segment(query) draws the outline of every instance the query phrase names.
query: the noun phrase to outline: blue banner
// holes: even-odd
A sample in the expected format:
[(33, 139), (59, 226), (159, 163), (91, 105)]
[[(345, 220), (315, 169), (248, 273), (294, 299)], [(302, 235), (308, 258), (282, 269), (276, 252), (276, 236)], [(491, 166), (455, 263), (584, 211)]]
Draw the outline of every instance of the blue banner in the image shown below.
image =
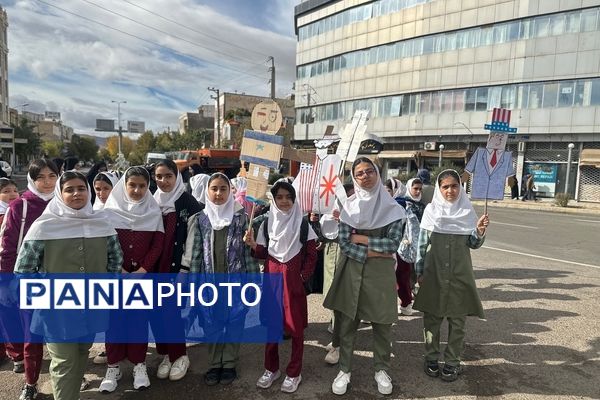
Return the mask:
[(228, 343), (268, 343), (281, 341), (283, 331), (282, 274), (191, 274), (17, 274), (13, 280), (0, 283), (0, 342), (23, 343), (58, 342), (75, 343), (94, 337), (93, 342), (124, 343)]

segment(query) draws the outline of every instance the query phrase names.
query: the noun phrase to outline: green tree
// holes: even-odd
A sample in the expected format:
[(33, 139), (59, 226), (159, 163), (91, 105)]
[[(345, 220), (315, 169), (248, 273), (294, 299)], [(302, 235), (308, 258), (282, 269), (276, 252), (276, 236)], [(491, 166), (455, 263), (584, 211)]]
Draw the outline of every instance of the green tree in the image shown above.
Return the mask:
[(134, 150), (129, 154), (128, 161), (133, 165), (140, 165), (144, 163), (146, 158), (146, 154), (153, 151), (155, 147), (155, 138), (153, 132), (149, 130), (143, 133), (138, 139), (135, 146)]
[(80, 160), (85, 161), (96, 160), (98, 157), (98, 150), (99, 148), (96, 144), (94, 138), (85, 137), (79, 136), (81, 135), (73, 134), (71, 140), (71, 141), (68, 145), (68, 149), (70, 154), (77, 156)]
[(42, 148), (42, 152), (48, 156), (50, 158), (62, 157), (61, 156), (62, 145), (61, 142), (43, 142), (41, 146)]
[(23, 144), (15, 144), (15, 150), (17, 155), (21, 160), (25, 160), (31, 157), (39, 157), (41, 150), (41, 141), (39, 133), (34, 132), (34, 127), (26, 118), (22, 118), (20, 121), (18, 126), (13, 126), (15, 138), (20, 138), (27, 139), (27, 143)]
[(174, 141), (169, 132), (164, 131), (158, 135), (155, 140), (155, 150), (161, 152), (173, 151), (178, 149), (174, 148)]

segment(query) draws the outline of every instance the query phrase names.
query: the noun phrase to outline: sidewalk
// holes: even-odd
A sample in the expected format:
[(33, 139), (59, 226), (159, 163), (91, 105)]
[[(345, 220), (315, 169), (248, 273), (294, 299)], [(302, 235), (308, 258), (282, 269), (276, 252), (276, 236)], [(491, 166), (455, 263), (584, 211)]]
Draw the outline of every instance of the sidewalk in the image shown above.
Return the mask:
[[(530, 201), (512, 200), (507, 198), (501, 201), (493, 200), (488, 200), (488, 207), (507, 208), (523, 209), (543, 211), (570, 214), (593, 214), (600, 215), (600, 203), (581, 202), (577, 202), (573, 200), (569, 201), (568, 207), (560, 207), (555, 204), (553, 198), (541, 198), (534, 202)], [(484, 201), (477, 200), (472, 201), (473, 205), (484, 207)]]

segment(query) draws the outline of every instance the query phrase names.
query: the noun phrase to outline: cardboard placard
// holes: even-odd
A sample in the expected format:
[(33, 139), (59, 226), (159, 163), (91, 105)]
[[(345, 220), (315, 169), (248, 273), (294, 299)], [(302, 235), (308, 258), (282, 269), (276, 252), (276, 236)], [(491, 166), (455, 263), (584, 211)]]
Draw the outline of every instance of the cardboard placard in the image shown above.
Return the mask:
[(275, 169), (279, 167), (284, 138), (280, 136), (267, 134), (260, 132), (249, 130), (245, 130), (242, 142), (240, 159), (243, 161)]

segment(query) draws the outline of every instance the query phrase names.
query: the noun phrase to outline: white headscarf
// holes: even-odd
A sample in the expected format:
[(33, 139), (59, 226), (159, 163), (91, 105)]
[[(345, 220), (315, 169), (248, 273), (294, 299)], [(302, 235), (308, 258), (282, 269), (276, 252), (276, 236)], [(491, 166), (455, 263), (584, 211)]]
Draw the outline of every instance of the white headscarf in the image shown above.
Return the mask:
[(180, 173), (176, 172), (176, 182), (174, 188), (169, 192), (163, 192), (159, 186), (153, 196), (161, 210), (163, 216), (176, 211), (175, 207), (175, 203), (181, 196), (185, 191), (185, 186), (182, 177)]
[(392, 196), (394, 199), (398, 197), (402, 197), (406, 195), (407, 189), (407, 188), (402, 182), (397, 179), (393, 178), (391, 178), (392, 194)]
[(5, 215), (8, 208), (9, 204), (5, 202), (0, 200), (0, 215)]
[(352, 176), (355, 193), (347, 199), (340, 213), (340, 221), (356, 229), (363, 229), (367, 230), (379, 228), (386, 226), (393, 222), (406, 218), (406, 211), (390, 196), (385, 187), (381, 183), (378, 167), (372, 164), (377, 174), (377, 181), (371, 190), (363, 189), (354, 177), (353, 171)]
[(94, 211), (91, 204), (91, 196), (89, 187), (85, 177), (79, 178), (84, 182), (88, 190), (88, 200), (86, 204), (83, 208), (76, 210), (66, 205), (63, 200), (60, 185), (60, 178), (56, 183), (54, 191), (54, 195), (41, 215), (31, 226), (26, 235), (23, 241), (34, 240), (48, 240), (78, 238), (87, 238), (106, 237), (116, 235), (116, 231), (109, 223), (103, 211)]
[(27, 180), (28, 184), (27, 186), (28, 190), (45, 201), (49, 201), (50, 200), (54, 197), (55, 193), (54, 191), (48, 194), (44, 194), (40, 192), (39, 191), (35, 186), (35, 182), (30, 176), (28, 172), (27, 176)]
[[(209, 183), (207, 180), (206, 187), (206, 200), (205, 207), (203, 211), (208, 217), (213, 230), (220, 230), (230, 225), (233, 219), (235, 201), (233, 197), (233, 193), (230, 189), (229, 196), (223, 205), (217, 205), (211, 201), (208, 195), (208, 189)], [(231, 189), (231, 183), (225, 175), (220, 173), (214, 173), (211, 177), (217, 175), (226, 181)]]
[[(272, 199), (268, 217), (268, 225), (266, 228), (264, 222), (260, 227), (257, 236), (257, 244), (266, 246), (263, 230), (268, 229), (269, 236), (268, 253), (273, 257), (280, 262), (285, 263), (289, 261), (301, 251), (303, 245), (300, 241), (300, 234), (303, 215), (299, 202), (295, 201), (291, 209), (287, 212), (283, 212), (277, 207), (274, 199)], [(315, 240), (317, 236), (309, 224), (307, 240)]]
[[(113, 189), (119, 180), (118, 176), (116, 175), (112, 172), (101, 172), (94, 178), (94, 182), (95, 182), (98, 175), (103, 175), (107, 177), (111, 183), (111, 187), (112, 185)], [(96, 197), (93, 206), (94, 211), (95, 210), (99, 210), (104, 208), (104, 204), (97, 195)], [(93, 190), (93, 188), (90, 189)]]
[[(421, 223), (421, 228), (438, 233), (468, 235), (476, 228), (477, 220), (477, 216), (470, 201), (469, 200), (464, 189), (460, 183), (460, 176), (459, 178), (459, 191), (458, 198), (452, 203), (445, 200), (440, 190), (438, 181), (436, 184), (432, 201), (425, 209)], [(449, 171), (457, 172), (452, 170), (444, 170), (440, 174)]]
[(417, 202), (419, 202), (421, 199), (422, 193), (418, 193), (420, 194), (416, 197), (412, 195), (411, 191), (413, 182), (418, 178), (412, 178), (407, 181), (406, 187), (407, 191), (406, 195), (411, 199)]
[(238, 177), (231, 179), (231, 184), (235, 187), (236, 191), (246, 191), (247, 187), (247, 182), (246, 178), (242, 177)]
[(153, 232), (157, 231), (164, 232), (162, 216), (159, 206), (152, 196), (151, 192), (147, 190), (145, 196), (139, 201), (131, 200), (127, 194), (126, 187), (126, 182), (127, 170), (110, 193), (104, 208), (110, 221), (111, 225), (118, 229), (127, 229), (135, 231), (148, 231)]
[(205, 174), (198, 174), (190, 177), (190, 184), (192, 191), (193, 196), (199, 203), (206, 204), (206, 193), (207, 183), (210, 176)]

